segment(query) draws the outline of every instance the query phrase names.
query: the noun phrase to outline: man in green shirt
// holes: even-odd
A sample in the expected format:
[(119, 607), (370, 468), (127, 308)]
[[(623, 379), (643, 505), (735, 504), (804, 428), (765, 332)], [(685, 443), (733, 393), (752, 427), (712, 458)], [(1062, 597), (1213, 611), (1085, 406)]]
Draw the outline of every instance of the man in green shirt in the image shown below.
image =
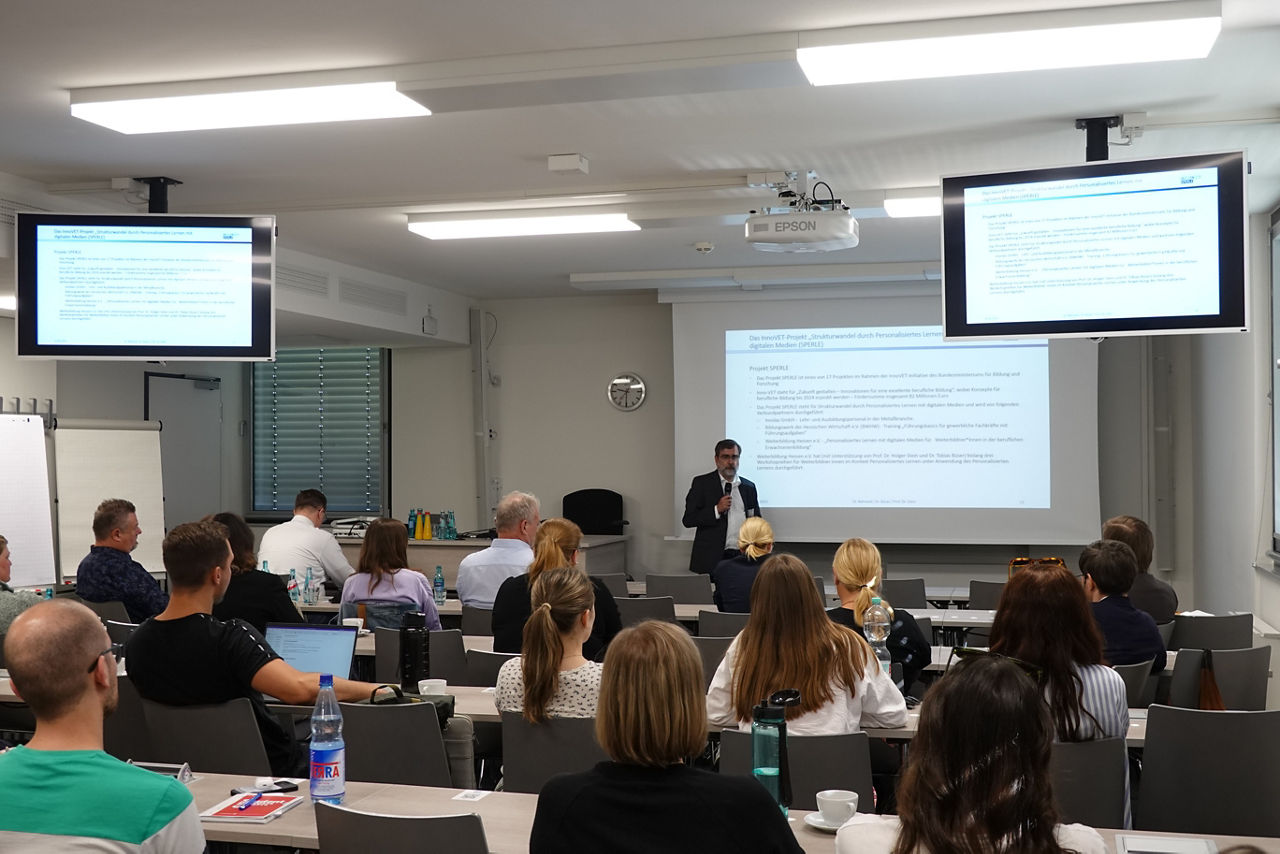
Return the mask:
[(179, 781), (128, 765), (103, 752), (103, 719), (117, 706), (117, 652), (95, 614), (79, 603), (52, 599), (29, 608), (13, 622), (5, 639), (4, 652), (14, 691), (26, 701), (36, 720), (35, 734), (29, 744), (0, 754), (0, 791), (4, 792), (4, 809), (0, 811), (0, 850), (30, 854), (91, 848), (100, 852), (143, 852), (150, 854), (204, 851), (205, 842), (192, 796)]

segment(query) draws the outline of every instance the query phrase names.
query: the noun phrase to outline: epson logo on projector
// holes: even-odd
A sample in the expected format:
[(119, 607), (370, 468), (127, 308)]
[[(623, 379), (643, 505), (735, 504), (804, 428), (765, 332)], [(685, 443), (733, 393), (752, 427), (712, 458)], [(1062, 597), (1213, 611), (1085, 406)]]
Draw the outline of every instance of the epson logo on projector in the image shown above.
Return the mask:
[(816, 231), (816, 223), (811, 220), (798, 220), (793, 219), (789, 220), (775, 222), (774, 227), (774, 232)]

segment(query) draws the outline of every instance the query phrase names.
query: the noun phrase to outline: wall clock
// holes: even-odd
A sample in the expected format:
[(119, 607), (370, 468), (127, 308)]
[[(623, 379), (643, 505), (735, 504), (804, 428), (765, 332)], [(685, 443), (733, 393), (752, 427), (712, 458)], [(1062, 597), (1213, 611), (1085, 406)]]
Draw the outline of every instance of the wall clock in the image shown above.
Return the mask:
[(637, 374), (629, 372), (619, 372), (608, 382), (607, 395), (610, 402), (614, 407), (622, 411), (634, 411), (644, 402), (646, 395), (646, 384)]

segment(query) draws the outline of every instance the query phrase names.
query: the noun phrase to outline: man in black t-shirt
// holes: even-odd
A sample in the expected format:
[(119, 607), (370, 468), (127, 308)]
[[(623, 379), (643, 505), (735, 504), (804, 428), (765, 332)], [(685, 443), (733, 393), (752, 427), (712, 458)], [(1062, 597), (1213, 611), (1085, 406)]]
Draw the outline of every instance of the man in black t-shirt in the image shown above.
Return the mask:
[[(217, 704), (241, 697), (250, 699), (273, 772), (275, 776), (307, 776), (305, 750), (265, 707), (263, 692), (288, 704), (312, 704), (318, 694), (319, 674), (300, 672), (281, 659), (252, 626), (239, 620), (221, 621), (212, 616), (213, 605), (222, 599), (230, 582), (232, 553), (224, 525), (209, 521), (176, 526), (162, 542), (163, 558), (169, 580), (170, 602), (163, 612), (139, 626), (125, 646), (128, 675), (142, 697), (169, 705)], [(378, 686), (335, 677), (334, 686), (339, 700), (365, 699)]]

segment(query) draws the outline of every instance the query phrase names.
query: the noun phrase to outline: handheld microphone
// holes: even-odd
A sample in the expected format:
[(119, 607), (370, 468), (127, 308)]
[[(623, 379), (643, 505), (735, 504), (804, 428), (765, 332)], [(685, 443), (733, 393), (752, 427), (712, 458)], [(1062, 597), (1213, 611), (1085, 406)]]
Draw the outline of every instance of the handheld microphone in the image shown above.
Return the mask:
[(726, 482), (723, 484), (724, 488), (724, 495), (729, 496), (732, 491), (732, 482)]

